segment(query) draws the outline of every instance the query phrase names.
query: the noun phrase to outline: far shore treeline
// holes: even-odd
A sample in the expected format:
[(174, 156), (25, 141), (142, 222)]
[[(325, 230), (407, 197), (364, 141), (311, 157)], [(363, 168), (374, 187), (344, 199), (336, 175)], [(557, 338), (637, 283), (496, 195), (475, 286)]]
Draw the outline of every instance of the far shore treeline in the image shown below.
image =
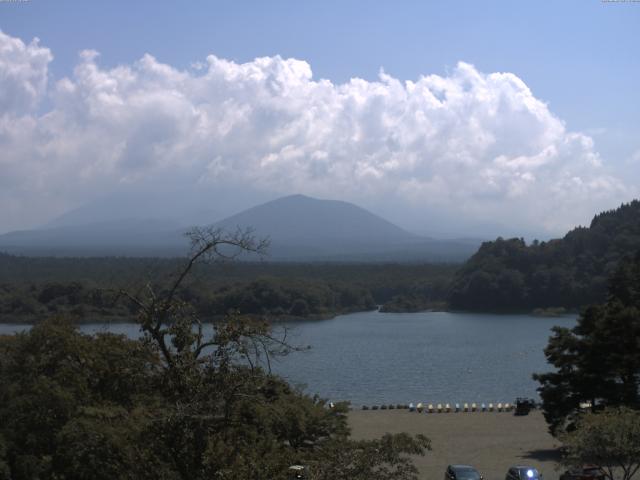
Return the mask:
[[(351, 312), (373, 310), (380, 304), (382, 311), (408, 312), (432, 309), (448, 309), (465, 311), (546, 312), (576, 311), (589, 304), (605, 301), (608, 279), (624, 256), (640, 250), (640, 201), (635, 200), (616, 209), (595, 215), (589, 227), (577, 227), (561, 239), (527, 244), (523, 239), (501, 239), (486, 243), (465, 264), (353, 263), (319, 263), (234, 262), (200, 265), (179, 292), (180, 297), (194, 306), (204, 319), (213, 320), (232, 310), (247, 314), (279, 318), (297, 318), (320, 319)], [(0, 253), (0, 322), (34, 323), (49, 316), (64, 315), (79, 322), (132, 321), (137, 308), (116, 293), (123, 289), (145, 288), (145, 284), (171, 274), (184, 259), (113, 257), (87, 258), (14, 256)]]
[[(401, 296), (414, 298), (414, 311), (435, 307), (442, 308), (450, 281), (459, 264), (334, 264), (258, 263), (234, 262), (198, 265), (179, 293), (182, 299), (194, 306), (202, 317), (208, 320), (223, 316), (231, 309), (240, 313), (281, 318), (299, 318), (320, 319), (351, 312), (373, 310), (379, 305), (393, 305)], [(63, 315), (79, 322), (132, 321), (137, 307), (118, 295), (120, 289), (132, 290), (144, 288), (147, 282), (166, 278), (183, 263), (184, 259), (107, 257), (101, 258), (67, 258), (21, 257), (0, 254), (0, 321), (30, 323), (39, 321), (48, 316)]]

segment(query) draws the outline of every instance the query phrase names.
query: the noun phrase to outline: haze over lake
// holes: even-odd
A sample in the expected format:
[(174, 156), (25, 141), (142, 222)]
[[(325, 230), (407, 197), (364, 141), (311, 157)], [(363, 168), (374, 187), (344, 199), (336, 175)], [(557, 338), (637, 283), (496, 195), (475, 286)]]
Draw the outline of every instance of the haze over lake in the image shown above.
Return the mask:
[[(536, 384), (531, 377), (532, 373), (550, 370), (543, 352), (554, 325), (569, 327), (575, 325), (575, 315), (551, 318), (526, 315), (505, 315), (464, 313), (430, 312), (396, 314), (392, 313), (362, 312), (320, 321), (288, 322), (279, 325), (287, 328), (289, 341), (296, 346), (312, 346), (308, 351), (295, 353), (272, 363), (273, 370), (297, 385), (306, 384), (308, 393), (315, 393), (332, 400), (349, 400), (356, 406), (368, 404), (423, 402), (436, 403), (443, 402), (512, 402), (516, 396), (536, 396)], [(79, 327), (86, 332), (108, 330), (134, 337), (139, 335), (137, 324), (116, 324), (108, 325), (90, 324)], [(0, 333), (10, 333), (25, 327), (0, 324)]]

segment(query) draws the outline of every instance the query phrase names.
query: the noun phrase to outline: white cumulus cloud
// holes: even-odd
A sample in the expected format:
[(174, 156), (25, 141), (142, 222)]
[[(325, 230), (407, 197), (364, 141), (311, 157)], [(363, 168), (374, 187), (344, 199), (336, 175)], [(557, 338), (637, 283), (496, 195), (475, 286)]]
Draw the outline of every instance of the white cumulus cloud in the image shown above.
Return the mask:
[(27, 45), (20, 39), (11, 37), (0, 31), (0, 95), (0, 112), (15, 112), (20, 113), (33, 109), (44, 93), (47, 86), (48, 65), (53, 58), (50, 50), (39, 45), (39, 40), (35, 39)]
[[(39, 221), (123, 185), (151, 185), (154, 179), (169, 180), (186, 189), (238, 185), (238, 193), (257, 190), (275, 195), (297, 193), (349, 200), (377, 209), (405, 223), (425, 221), (434, 210), (451, 217), (451, 222), (490, 221), (558, 232), (637, 193), (607, 168), (589, 136), (571, 130), (513, 73), (482, 73), (471, 64), (460, 62), (447, 76), (429, 75), (404, 82), (382, 71), (376, 82), (355, 78), (342, 84), (314, 78), (308, 62), (276, 56), (259, 58), (242, 64), (212, 56), (182, 71), (146, 55), (134, 64), (103, 68), (97, 51), (83, 51), (71, 76), (47, 83), (47, 68), (53, 57), (47, 48), (0, 33), (0, 201), (6, 206), (0, 214), (3, 230)], [(35, 108), (46, 93), (52, 106), (44, 113)]]

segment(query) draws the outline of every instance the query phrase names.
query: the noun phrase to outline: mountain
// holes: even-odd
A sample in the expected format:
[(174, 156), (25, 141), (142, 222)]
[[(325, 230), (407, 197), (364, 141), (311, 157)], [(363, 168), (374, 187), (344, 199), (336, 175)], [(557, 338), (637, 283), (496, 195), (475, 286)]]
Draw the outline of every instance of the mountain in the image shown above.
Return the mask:
[[(476, 242), (435, 240), (413, 234), (362, 208), (348, 202), (315, 199), (301, 195), (291, 195), (247, 209), (213, 224), (230, 232), (240, 228), (252, 228), (257, 237), (269, 237), (271, 241), (269, 256), (270, 260), (305, 261), (462, 261), (478, 247)], [(45, 228), (0, 234), (0, 249), (11, 253), (47, 255), (70, 255), (93, 256), (97, 255), (160, 256), (182, 255), (186, 252), (187, 242), (183, 235), (185, 224), (163, 220), (147, 220), (125, 219), (86, 223), (92, 217), (83, 209), (62, 217)]]
[(416, 235), (412, 234), (362, 208), (347, 202), (331, 200), (321, 200), (301, 195), (292, 195), (259, 205), (220, 221), (216, 225), (229, 231), (239, 227), (253, 227), (257, 236), (268, 236), (274, 244), (287, 245), (302, 245), (312, 248), (321, 249), (325, 246), (329, 248), (338, 243), (346, 248), (379, 246), (393, 244), (406, 244), (421, 239)]
[(348, 202), (316, 199), (302, 195), (291, 195), (254, 207), (220, 221), (214, 225), (227, 230), (251, 227), (257, 237), (267, 237), (271, 240), (270, 257), (277, 260), (379, 261), (441, 260), (458, 261), (469, 256), (478, 245), (461, 242), (439, 241), (415, 235), (364, 209)]
[(635, 200), (616, 209), (597, 214), (593, 219), (589, 227), (579, 227), (570, 231), (561, 239), (526, 244), (523, 239), (514, 238), (507, 240), (499, 238), (495, 241), (483, 243), (480, 248), (457, 273), (450, 288), (449, 303), (452, 308), (467, 310), (528, 310), (538, 308), (562, 307), (574, 310), (590, 303), (601, 303), (605, 300), (608, 280), (622, 259), (640, 250), (640, 201)]

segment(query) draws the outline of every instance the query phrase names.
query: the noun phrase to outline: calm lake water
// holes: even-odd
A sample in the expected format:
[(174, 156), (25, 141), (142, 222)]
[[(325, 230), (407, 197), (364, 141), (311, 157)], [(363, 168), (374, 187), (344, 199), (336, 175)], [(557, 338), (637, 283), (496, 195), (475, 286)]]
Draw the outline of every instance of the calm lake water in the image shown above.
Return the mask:
[[(549, 318), (524, 315), (506, 315), (430, 312), (403, 314), (364, 312), (313, 322), (287, 322), (279, 325), (287, 328), (290, 343), (301, 346), (311, 345), (311, 350), (295, 353), (274, 362), (271, 368), (296, 385), (305, 385), (306, 391), (336, 401), (349, 399), (355, 406), (388, 403), (415, 403), (512, 402), (516, 396), (536, 396), (536, 383), (531, 378), (532, 373), (550, 370), (543, 353), (553, 325), (574, 326), (576, 316)], [(140, 335), (136, 324), (89, 324), (80, 328), (89, 333), (106, 330), (134, 337)], [(29, 327), (0, 324), (0, 333), (9, 333)]]

